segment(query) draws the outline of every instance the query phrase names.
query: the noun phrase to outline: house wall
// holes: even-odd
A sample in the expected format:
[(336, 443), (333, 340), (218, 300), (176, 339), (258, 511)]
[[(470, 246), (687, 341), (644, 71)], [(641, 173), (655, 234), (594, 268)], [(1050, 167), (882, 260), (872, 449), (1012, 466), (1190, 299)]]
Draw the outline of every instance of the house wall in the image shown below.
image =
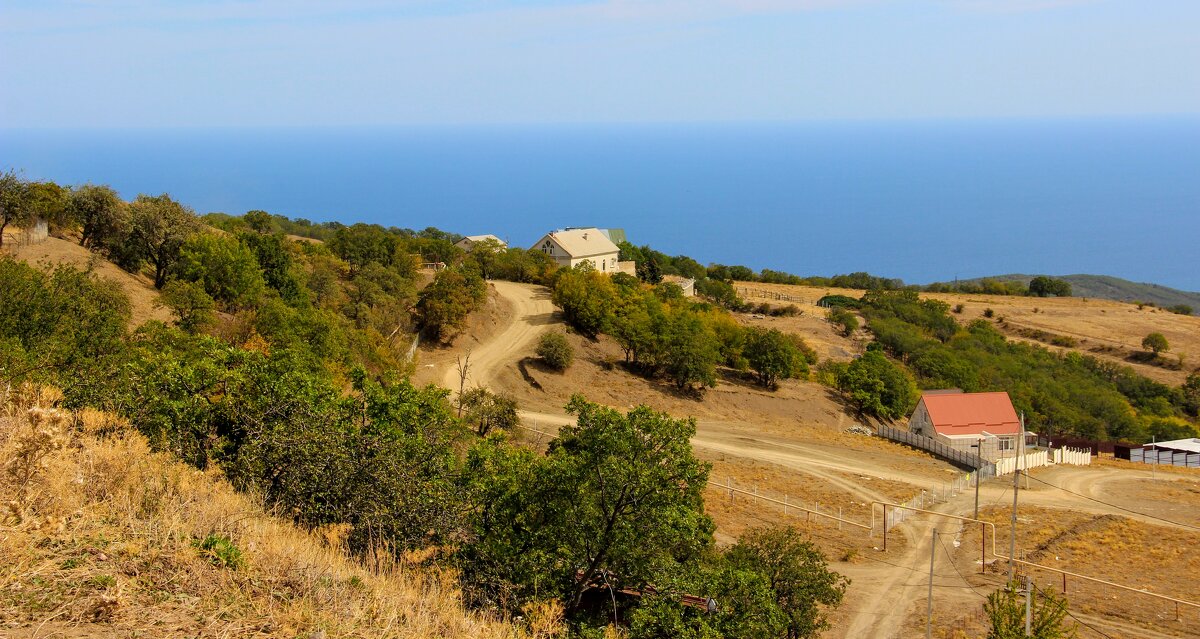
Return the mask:
[(918, 434), (929, 437), (936, 437), (938, 436), (934, 429), (923, 400), (920, 400), (909, 421), (909, 431)]

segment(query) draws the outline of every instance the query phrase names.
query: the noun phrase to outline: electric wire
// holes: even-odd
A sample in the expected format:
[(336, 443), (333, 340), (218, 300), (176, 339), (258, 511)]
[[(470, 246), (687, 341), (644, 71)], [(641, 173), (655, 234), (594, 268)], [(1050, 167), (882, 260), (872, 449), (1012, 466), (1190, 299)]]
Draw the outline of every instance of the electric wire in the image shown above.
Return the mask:
[(1177, 526), (1194, 530), (1200, 530), (1200, 526), (1192, 525), (1163, 518), (1127, 508), (1086, 495), (1077, 492), (1041, 479), (1032, 476), (1027, 473), (1027, 477), (1045, 485), (1062, 490), (1073, 495), (1120, 510)]

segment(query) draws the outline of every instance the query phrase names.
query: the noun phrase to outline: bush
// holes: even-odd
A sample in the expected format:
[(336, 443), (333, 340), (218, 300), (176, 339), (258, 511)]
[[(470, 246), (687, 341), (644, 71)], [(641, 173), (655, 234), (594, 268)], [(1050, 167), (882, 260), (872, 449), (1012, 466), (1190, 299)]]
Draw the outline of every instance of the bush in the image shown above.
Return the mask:
[(776, 329), (751, 328), (746, 332), (743, 353), (751, 369), (755, 371), (761, 385), (773, 389), (777, 387), (778, 380), (796, 377), (809, 371), (804, 355), (793, 340)]
[(195, 540), (192, 545), (199, 551), (200, 555), (216, 567), (236, 570), (244, 566), (244, 561), (240, 549), (227, 537), (215, 534), (211, 534), (201, 540)]
[(1179, 304), (1171, 306), (1167, 310), (1173, 313), (1184, 315), (1193, 315), (1194, 310), (1191, 306), (1184, 304)]
[(254, 304), (265, 290), (265, 282), (254, 252), (234, 238), (213, 233), (198, 234), (186, 241), (181, 248), (178, 259), (171, 271), (177, 278), (200, 284), (209, 297), (227, 307), (242, 308)]
[(536, 352), (539, 358), (550, 367), (561, 371), (566, 369), (572, 364), (574, 356), (574, 350), (564, 334), (553, 330), (542, 335), (539, 340)]
[(983, 313), (983, 317), (988, 318), (992, 318), (996, 315), (995, 314), (994, 310), (990, 308), (986, 308)]
[(1162, 352), (1169, 350), (1169, 344), (1165, 336), (1157, 332), (1148, 334), (1142, 341), (1141, 344), (1144, 349), (1150, 351), (1156, 355)]
[(172, 311), (176, 318), (176, 324), (184, 331), (193, 334), (199, 333), (216, 321), (215, 303), (200, 283), (181, 280), (171, 280), (163, 287), (160, 297), (161, 303)]
[(918, 391), (915, 382), (907, 372), (877, 351), (869, 351), (848, 365), (838, 376), (837, 385), (859, 412), (890, 420), (902, 417), (912, 409), (918, 398)]
[(835, 307), (829, 311), (827, 317), (829, 321), (841, 327), (840, 333), (844, 336), (849, 337), (860, 326), (856, 315), (852, 312), (842, 307)]

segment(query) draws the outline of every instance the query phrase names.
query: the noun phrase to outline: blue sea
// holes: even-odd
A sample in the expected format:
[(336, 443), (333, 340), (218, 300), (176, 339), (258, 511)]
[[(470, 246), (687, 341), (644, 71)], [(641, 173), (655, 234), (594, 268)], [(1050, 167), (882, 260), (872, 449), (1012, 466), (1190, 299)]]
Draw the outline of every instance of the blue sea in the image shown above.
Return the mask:
[(1200, 291), (1200, 118), (1157, 119), (856, 122), (757, 124), (125, 130), (0, 130), (0, 167), (20, 168), (28, 178), (112, 184), (123, 196), (167, 192), (202, 212), (242, 213), (253, 208), (313, 220), (363, 221), (409, 228), (432, 226), (465, 234), (494, 233), (517, 245), (531, 244), (546, 230), (568, 226), (621, 227), (633, 242), (711, 262), (771, 268), (805, 275), (868, 271), (917, 283), (1015, 272), (1057, 274), (1099, 273)]

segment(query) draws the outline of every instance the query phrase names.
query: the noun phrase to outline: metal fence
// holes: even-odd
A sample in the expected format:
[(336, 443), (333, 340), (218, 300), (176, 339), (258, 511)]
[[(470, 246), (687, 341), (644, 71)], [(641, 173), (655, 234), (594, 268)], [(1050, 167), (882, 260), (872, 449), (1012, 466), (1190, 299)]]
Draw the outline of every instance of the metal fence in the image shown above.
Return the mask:
[(974, 469), (981, 470), (984, 478), (996, 475), (996, 465), (982, 458), (973, 453), (957, 449), (936, 439), (885, 425), (879, 425), (877, 431), (880, 436), (924, 450), (949, 461)]
[(1130, 450), (1130, 461), (1149, 464), (1168, 465), (1195, 468), (1200, 468), (1200, 453), (1194, 453), (1169, 449), (1153, 448), (1144, 448), (1134, 448)]

